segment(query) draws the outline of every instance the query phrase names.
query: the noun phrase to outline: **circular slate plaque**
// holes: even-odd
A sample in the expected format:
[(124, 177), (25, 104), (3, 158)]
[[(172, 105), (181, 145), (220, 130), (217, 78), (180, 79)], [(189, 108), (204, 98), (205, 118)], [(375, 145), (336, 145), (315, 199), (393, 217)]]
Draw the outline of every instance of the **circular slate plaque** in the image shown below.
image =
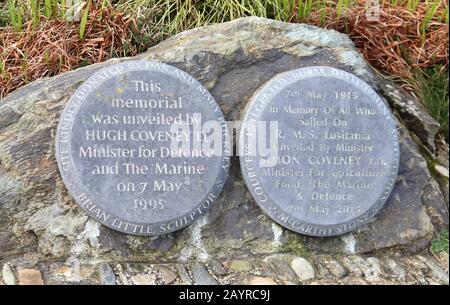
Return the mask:
[(71, 196), (85, 212), (106, 226), (125, 233), (140, 235), (158, 235), (168, 233), (185, 227), (207, 211), (218, 196), (224, 184), (229, 169), (229, 142), (227, 126), (222, 113), (211, 94), (196, 80), (186, 73), (172, 66), (152, 61), (127, 61), (103, 69), (92, 76), (77, 89), (70, 99), (60, 119), (56, 142), (56, 156), (63, 181)]
[(271, 218), (283, 226), (299, 233), (316, 236), (327, 236), (338, 235), (353, 230), (367, 222), (376, 214), (389, 197), (397, 176), (399, 160), (399, 145), (395, 123), (386, 104), (369, 85), (354, 75), (334, 68), (317, 66), (289, 71), (276, 76), (256, 92), (247, 107), (240, 135), (240, 162), (244, 179), (254, 199)]

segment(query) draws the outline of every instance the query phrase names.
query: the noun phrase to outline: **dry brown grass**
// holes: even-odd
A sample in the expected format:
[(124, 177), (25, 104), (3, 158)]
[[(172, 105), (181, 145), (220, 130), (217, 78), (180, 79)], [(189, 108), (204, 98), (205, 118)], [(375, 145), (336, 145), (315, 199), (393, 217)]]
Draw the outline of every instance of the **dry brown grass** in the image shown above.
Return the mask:
[(423, 69), (437, 65), (441, 65), (443, 69), (448, 69), (449, 59), (448, 60), (449, 26), (444, 22), (439, 20), (448, 6), (448, 0), (442, 1), (424, 36), (421, 35), (420, 27), (426, 15), (427, 7), (425, 2), (420, 3), (417, 11), (411, 12), (402, 6), (393, 6), (388, 3), (383, 3), (380, 15), (380, 21), (368, 21), (365, 16), (366, 12), (364, 5), (365, 1), (359, 0), (357, 6), (343, 12), (341, 18), (337, 19), (335, 10), (331, 7), (326, 8), (325, 21), (321, 20), (321, 11), (314, 12), (307, 18), (307, 22), (335, 29), (339, 31), (348, 33), (358, 48), (369, 63), (383, 72), (407, 79), (411, 79), (416, 68)]
[(137, 48), (131, 42), (132, 29), (136, 31), (136, 24), (122, 14), (109, 7), (102, 11), (93, 5), (90, 10), (89, 19), (85, 30), (84, 39), (79, 38), (79, 22), (69, 22), (61, 20), (47, 20), (43, 17), (40, 24), (34, 28), (31, 21), (26, 23), (22, 32), (17, 33), (10, 27), (1, 28), (0, 39), (0, 61), (3, 67), (3, 72), (0, 68), (0, 98), (19, 87), (34, 80), (68, 71), (80, 66), (100, 62), (115, 56), (129, 56), (137, 53)]

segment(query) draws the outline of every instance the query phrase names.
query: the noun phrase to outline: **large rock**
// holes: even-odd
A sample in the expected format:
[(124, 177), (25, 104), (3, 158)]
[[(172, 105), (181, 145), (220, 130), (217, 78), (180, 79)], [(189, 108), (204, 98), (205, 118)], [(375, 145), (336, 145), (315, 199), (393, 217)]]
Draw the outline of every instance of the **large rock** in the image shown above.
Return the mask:
[[(97, 262), (107, 261), (195, 262), (213, 259), (238, 259), (256, 255), (284, 252), (297, 256), (309, 255), (311, 251), (332, 252), (369, 252), (390, 247), (412, 250), (417, 250), (427, 245), (433, 234), (432, 219), (445, 220), (440, 208), (432, 207), (433, 214), (431, 219), (427, 207), (443, 200), (439, 190), (430, 186), (434, 181), (424, 160), (410, 136), (410, 131), (398, 122), (401, 145), (401, 166), (397, 182), (390, 199), (374, 220), (357, 231), (340, 237), (318, 238), (302, 236), (281, 228), (264, 215), (249, 195), (241, 176), (237, 158), (233, 158), (229, 178), (222, 194), (208, 214), (186, 229), (167, 236), (153, 237), (135, 237), (113, 231), (88, 218), (69, 197), (59, 175), (54, 154), (55, 131), (62, 111), (70, 96), (83, 81), (103, 67), (130, 59), (125, 58), (111, 60), (30, 84), (7, 96), (0, 104), (0, 260), (15, 262), (65, 261), (72, 267), (93, 259)], [(252, 17), (184, 32), (152, 48), (137, 58), (163, 61), (188, 72), (201, 82), (212, 92), (228, 120), (239, 119), (242, 111), (255, 90), (278, 73), (288, 70), (313, 65), (333, 66), (356, 74), (386, 96), (386, 83), (373, 73), (346, 35), (301, 24), (291, 24)], [(417, 135), (430, 147), (431, 128), (416, 128), (428, 133)], [(398, 115), (402, 118), (401, 104), (393, 104)], [(428, 116), (424, 126), (432, 126)]]
[(435, 138), (440, 128), (440, 124), (431, 117), (425, 110), (423, 105), (412, 95), (394, 84), (387, 82), (381, 82), (381, 91), (389, 103), (392, 108), (399, 112), (403, 122), (408, 128), (411, 131), (420, 139), (430, 154), (435, 155)]

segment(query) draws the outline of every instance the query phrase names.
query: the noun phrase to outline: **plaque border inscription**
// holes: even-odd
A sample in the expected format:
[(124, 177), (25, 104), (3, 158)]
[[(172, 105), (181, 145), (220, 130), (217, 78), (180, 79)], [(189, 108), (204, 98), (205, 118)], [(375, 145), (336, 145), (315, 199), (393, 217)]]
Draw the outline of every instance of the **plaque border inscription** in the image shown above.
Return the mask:
[[(260, 185), (259, 176), (252, 174), (253, 183), (249, 179), (249, 171), (257, 167), (256, 161), (258, 157), (245, 155), (245, 149), (243, 149), (239, 158), (240, 166), (243, 178), (253, 198), (262, 210), (273, 220), (282, 226), (298, 233), (313, 236), (333, 236), (345, 234), (362, 226), (375, 216), (387, 201), (394, 187), (398, 173), (400, 158), (400, 150), (397, 130), (395, 120), (386, 103), (375, 91), (371, 86), (357, 76), (343, 70), (326, 66), (310, 66), (279, 73), (259, 88), (250, 99), (244, 111), (244, 116), (242, 122), (243, 128), (250, 119), (257, 120), (270, 103), (271, 99), (279, 93), (283, 88), (303, 79), (315, 77), (332, 77), (351, 83), (372, 99), (382, 110), (387, 123), (386, 130), (392, 133), (393, 141), (393, 161), (389, 170), (388, 180), (380, 198), (366, 211), (357, 217), (345, 222), (334, 225), (322, 225), (310, 223), (304, 221), (296, 218), (281, 210), (277, 204), (266, 195), (267, 200), (264, 202), (260, 202), (259, 198), (262, 192), (267, 193)], [(239, 145), (244, 147), (245, 136), (245, 132), (240, 132), (239, 139)], [(264, 102), (258, 103), (258, 100), (263, 96), (263, 101), (270, 101), (264, 104)]]
[[(66, 105), (60, 117), (57, 129), (55, 144), (55, 153), (61, 178), (70, 196), (82, 209), (88, 215), (105, 226), (120, 232), (134, 235), (155, 236), (171, 233), (187, 226), (206, 213), (219, 196), (226, 181), (230, 164), (230, 141), (228, 127), (221, 109), (209, 91), (197, 80), (186, 72), (175, 67), (158, 61), (148, 60), (129, 60), (119, 63), (110, 65), (96, 72), (80, 85), (72, 95)], [(78, 179), (73, 170), (74, 164), (71, 152), (71, 139), (73, 124), (80, 108), (88, 96), (105, 81), (127, 72), (144, 70), (149, 71), (154, 71), (167, 74), (187, 84), (200, 93), (205, 99), (222, 129), (222, 161), (220, 165), (220, 172), (211, 189), (195, 208), (184, 214), (168, 221), (153, 223), (132, 223), (95, 204), (95, 198), (88, 198), (85, 186)]]

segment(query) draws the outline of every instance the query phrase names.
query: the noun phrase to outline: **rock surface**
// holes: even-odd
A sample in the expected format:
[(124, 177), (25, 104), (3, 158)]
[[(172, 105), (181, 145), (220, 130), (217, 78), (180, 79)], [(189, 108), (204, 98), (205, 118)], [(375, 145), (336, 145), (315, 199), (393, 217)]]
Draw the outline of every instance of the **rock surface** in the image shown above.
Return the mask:
[(100, 283), (103, 285), (116, 285), (116, 278), (113, 270), (111, 266), (107, 263), (102, 263), (101, 265), (100, 263), (99, 269)]
[[(256, 277), (235, 278), (243, 282), (273, 282), (282, 283), (297, 282), (289, 274), (296, 274), (286, 262), (275, 265), (261, 261), (255, 264), (233, 263), (235, 268), (220, 271), (221, 267), (212, 261), (240, 261), (253, 257), (281, 253), (302, 257), (315, 253), (348, 254), (372, 252), (386, 248), (408, 252), (417, 251), (427, 246), (433, 235), (434, 226), (448, 226), (447, 208), (440, 189), (429, 185), (435, 183), (419, 147), (426, 147), (432, 154), (434, 150), (433, 138), (438, 127), (437, 123), (419, 107), (413, 97), (404, 95), (401, 91), (392, 91), (393, 85), (378, 77), (365, 62), (346, 35), (301, 24), (291, 24), (252, 17), (187, 31), (163, 42), (133, 59), (145, 59), (158, 60), (175, 66), (191, 74), (209, 89), (221, 107), (227, 120), (238, 120), (247, 102), (257, 88), (280, 72), (312, 65), (332, 66), (355, 74), (370, 84), (388, 101), (397, 117), (401, 148), (401, 165), (396, 185), (389, 200), (373, 221), (356, 231), (340, 237), (320, 238), (302, 236), (281, 228), (270, 220), (257, 206), (250, 196), (241, 177), (237, 158), (233, 157), (229, 178), (219, 199), (207, 215), (186, 229), (166, 236), (152, 237), (128, 236), (111, 230), (88, 218), (69, 197), (59, 175), (54, 154), (54, 137), (60, 114), (74, 90), (93, 73), (106, 66), (129, 59), (114, 59), (51, 78), (37, 81), (18, 90), (0, 101), (0, 261), (19, 267), (54, 261), (56, 265), (41, 266), (49, 274), (47, 283), (54, 283), (62, 280), (77, 283), (92, 281), (112, 282), (110, 271), (104, 269), (100, 280), (98, 267), (86, 267), (91, 260), (111, 263), (117, 283), (163, 283), (162, 275), (154, 269), (136, 272), (127, 270), (129, 262), (176, 263), (170, 270), (178, 275), (175, 281), (173, 274), (166, 275), (174, 283), (216, 283), (216, 279), (206, 273), (217, 271), (225, 284), (228, 280), (228, 272), (244, 267), (246, 274), (254, 272)], [(327, 264), (322, 264), (332, 278), (338, 276), (348, 282), (358, 281), (351, 276), (364, 276), (365, 267), (353, 262), (354, 270), (332, 260)], [(374, 281), (375, 276), (368, 276), (363, 282)], [(395, 278), (405, 278), (397, 269)], [(372, 260), (373, 274), (379, 271)], [(277, 277), (276, 272), (289, 275)], [(209, 271), (203, 264), (208, 263)]]
[(404, 123), (422, 142), (429, 151), (430, 153), (434, 154), (436, 149), (435, 146), (435, 137), (440, 128), (439, 123), (434, 120), (426, 111), (421, 103), (414, 97), (403, 89), (389, 82), (381, 82), (381, 91), (389, 103), (392, 108), (399, 112)]
[(291, 267), (294, 271), (300, 281), (303, 282), (309, 280), (314, 279), (315, 275), (315, 272), (313, 267), (311, 263), (310, 263), (305, 259), (301, 257), (297, 257), (292, 260), (290, 265)]
[(44, 285), (43, 279), (40, 271), (35, 269), (19, 269), (18, 273), (19, 281), (19, 285)]

